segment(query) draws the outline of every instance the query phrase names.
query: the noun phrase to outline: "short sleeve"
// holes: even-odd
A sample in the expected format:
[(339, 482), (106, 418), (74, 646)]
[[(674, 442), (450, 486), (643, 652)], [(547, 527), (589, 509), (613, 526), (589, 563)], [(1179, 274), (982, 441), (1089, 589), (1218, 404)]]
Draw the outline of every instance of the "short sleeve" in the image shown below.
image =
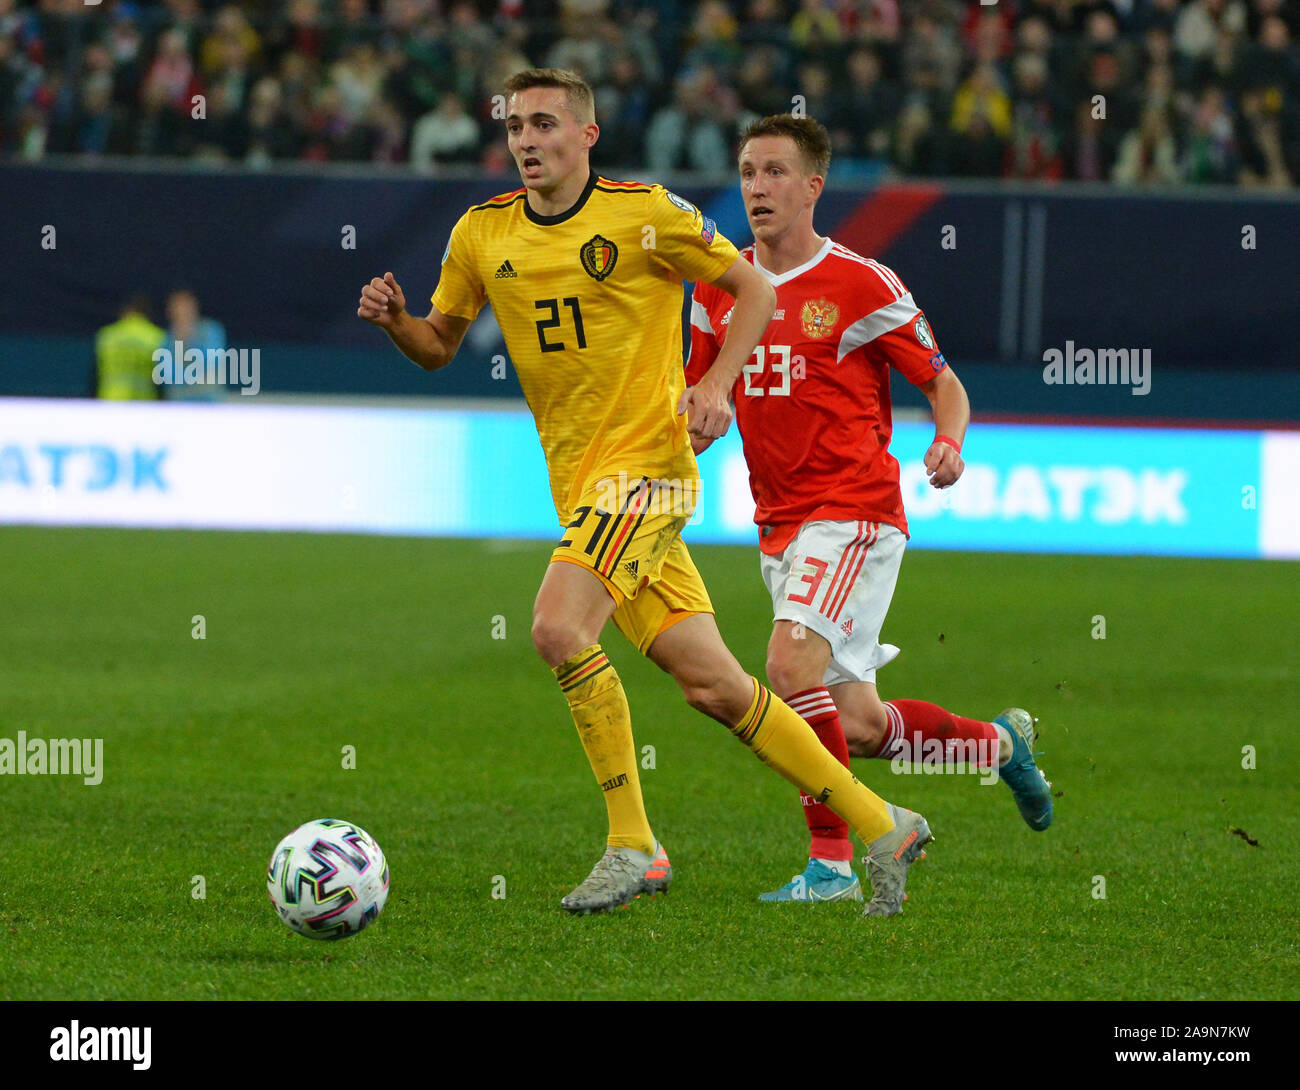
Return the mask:
[(739, 255), (735, 246), (719, 232), (714, 221), (689, 202), (657, 184), (651, 191), (649, 199), (649, 220), (654, 232), (653, 252), (658, 259), (686, 281), (712, 283), (730, 268)]
[(485, 291), (474, 260), (469, 223), (470, 214), (468, 210), (455, 225), (442, 260), (442, 268), (438, 285), (431, 298), (432, 305), (445, 315), (473, 320), (486, 303)]
[(866, 347), (867, 355), (884, 362), (902, 374), (912, 385), (922, 385), (948, 366), (924, 314), (918, 311), (915, 316), (872, 340)]
[(686, 368), (686, 385), (696, 385), (715, 361), (721, 346), (720, 338), (713, 328), (707, 307), (709, 299), (717, 290), (704, 283), (697, 283), (692, 296), (690, 316), (690, 353)]

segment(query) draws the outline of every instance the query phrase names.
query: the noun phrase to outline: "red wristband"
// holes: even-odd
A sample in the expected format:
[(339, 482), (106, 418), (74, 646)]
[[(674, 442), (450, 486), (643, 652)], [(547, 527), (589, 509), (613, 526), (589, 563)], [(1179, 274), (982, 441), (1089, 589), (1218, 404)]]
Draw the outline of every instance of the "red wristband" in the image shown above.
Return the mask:
[(956, 452), (960, 454), (961, 450), (960, 444), (952, 438), (945, 435), (936, 435), (933, 443), (944, 443), (953, 448)]

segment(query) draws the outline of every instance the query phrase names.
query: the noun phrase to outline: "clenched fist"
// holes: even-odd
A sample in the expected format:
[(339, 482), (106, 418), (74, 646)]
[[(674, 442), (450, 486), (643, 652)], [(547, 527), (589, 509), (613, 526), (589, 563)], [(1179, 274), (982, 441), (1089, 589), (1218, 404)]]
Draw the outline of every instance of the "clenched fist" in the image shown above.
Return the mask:
[(383, 279), (375, 278), (362, 288), (360, 301), (357, 313), (362, 319), (386, 329), (391, 327), (405, 308), (405, 298), (402, 290), (395, 280), (391, 272), (386, 272)]

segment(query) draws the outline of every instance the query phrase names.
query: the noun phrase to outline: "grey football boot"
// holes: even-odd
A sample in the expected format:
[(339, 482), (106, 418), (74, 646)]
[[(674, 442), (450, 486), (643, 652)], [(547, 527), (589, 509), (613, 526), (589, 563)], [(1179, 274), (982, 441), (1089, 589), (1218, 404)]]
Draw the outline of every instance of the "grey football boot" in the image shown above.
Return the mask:
[(908, 867), (925, 854), (922, 847), (934, 839), (927, 821), (918, 813), (887, 803), (888, 810), (896, 826), (872, 842), (863, 861), (873, 890), (873, 897), (864, 910), (863, 916), (890, 916), (901, 913)]
[(653, 856), (635, 849), (609, 847), (584, 881), (561, 900), (561, 907), (572, 914), (584, 915), (616, 908), (627, 904), (644, 893), (653, 894), (667, 891), (672, 877), (671, 864), (661, 844), (656, 841)]

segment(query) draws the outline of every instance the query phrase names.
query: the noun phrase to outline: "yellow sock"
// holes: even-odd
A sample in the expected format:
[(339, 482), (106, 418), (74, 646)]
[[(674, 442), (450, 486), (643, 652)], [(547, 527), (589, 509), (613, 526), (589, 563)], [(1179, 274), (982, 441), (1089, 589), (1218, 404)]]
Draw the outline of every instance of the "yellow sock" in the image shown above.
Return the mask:
[(731, 728), (732, 732), (764, 762), (815, 800), (826, 804), (846, 821), (867, 845), (894, 827), (884, 800), (869, 790), (830, 754), (804, 719), (754, 678), (755, 697), (741, 721)]
[(608, 846), (627, 847), (653, 854), (655, 841), (644, 809), (628, 705), (620, 679), (598, 643), (582, 650), (553, 670), (568, 701), (583, 747), (604, 794), (609, 824)]

